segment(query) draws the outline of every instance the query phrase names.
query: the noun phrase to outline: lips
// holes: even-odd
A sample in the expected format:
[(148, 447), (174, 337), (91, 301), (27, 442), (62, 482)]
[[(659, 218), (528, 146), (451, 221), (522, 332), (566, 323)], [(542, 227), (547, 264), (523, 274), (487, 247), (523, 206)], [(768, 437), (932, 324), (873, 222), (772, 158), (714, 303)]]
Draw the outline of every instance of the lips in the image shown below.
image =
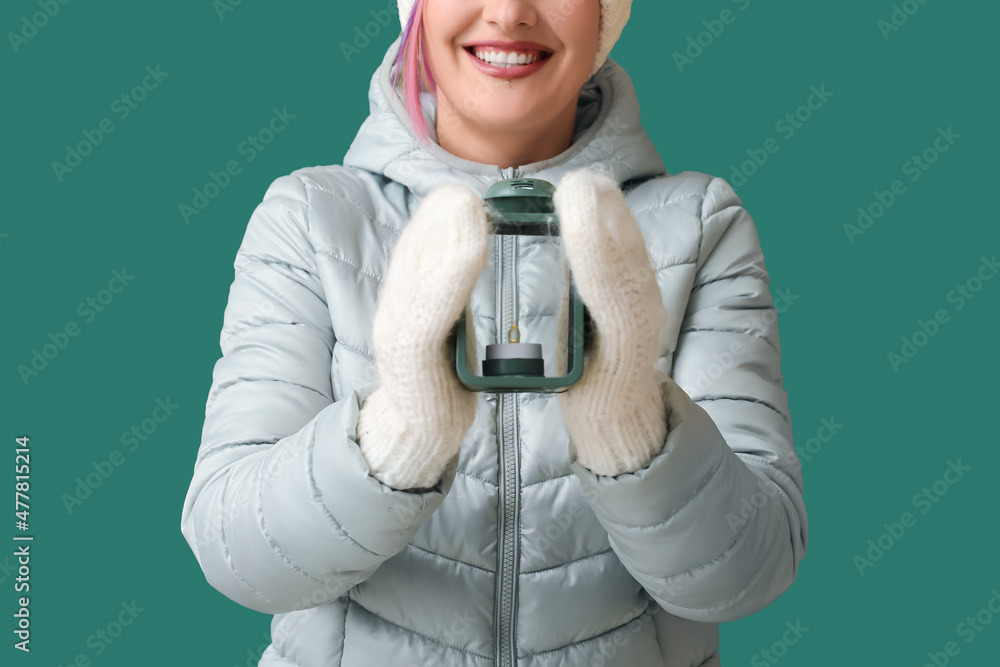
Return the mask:
[(476, 67), (489, 76), (508, 79), (528, 76), (542, 67), (553, 54), (542, 45), (530, 42), (478, 42), (464, 47)]

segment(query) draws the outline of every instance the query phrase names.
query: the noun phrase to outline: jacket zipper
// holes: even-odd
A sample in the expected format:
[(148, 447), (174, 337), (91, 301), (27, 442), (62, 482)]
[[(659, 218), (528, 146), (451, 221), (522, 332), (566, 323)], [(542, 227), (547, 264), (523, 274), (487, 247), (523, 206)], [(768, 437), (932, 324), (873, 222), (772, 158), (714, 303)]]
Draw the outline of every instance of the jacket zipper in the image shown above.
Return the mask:
[[(517, 658), (516, 635), (519, 550), (519, 450), (517, 434), (517, 394), (500, 393), (498, 397), (502, 420), (500, 432), (500, 496), (498, 530), (499, 560), (495, 612), (495, 664), (499, 667), (514, 667)], [(516, 264), (517, 236), (498, 236), (499, 254), (497, 282), (499, 286), (498, 310), (499, 324), (497, 331), (498, 342), (505, 342), (511, 318), (516, 316), (516, 291), (517, 287)], [(517, 168), (500, 169), (500, 178), (517, 178)]]

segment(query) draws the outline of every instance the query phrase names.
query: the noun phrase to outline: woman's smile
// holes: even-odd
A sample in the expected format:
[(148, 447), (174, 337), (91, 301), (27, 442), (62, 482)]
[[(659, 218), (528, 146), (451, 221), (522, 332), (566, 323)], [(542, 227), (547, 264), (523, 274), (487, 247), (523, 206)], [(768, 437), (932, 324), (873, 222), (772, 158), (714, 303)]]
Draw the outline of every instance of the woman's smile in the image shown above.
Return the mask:
[(541, 69), (552, 55), (551, 51), (538, 44), (531, 42), (509, 42), (490, 41), (471, 44), (463, 47), (479, 70), (490, 76), (508, 79), (525, 77)]

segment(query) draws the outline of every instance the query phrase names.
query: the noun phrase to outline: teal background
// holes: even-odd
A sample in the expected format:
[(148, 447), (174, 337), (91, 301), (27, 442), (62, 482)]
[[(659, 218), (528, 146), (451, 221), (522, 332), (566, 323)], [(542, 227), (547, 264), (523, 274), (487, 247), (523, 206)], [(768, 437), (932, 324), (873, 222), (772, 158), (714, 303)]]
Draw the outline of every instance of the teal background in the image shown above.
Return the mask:
[[(1000, 650), (1000, 619), (992, 619), (968, 644), (956, 626), (984, 607), (1000, 581), (997, 554), (997, 331), (1000, 279), (989, 282), (959, 311), (946, 295), (1000, 250), (995, 203), (997, 3), (928, 0), (887, 38), (876, 24), (893, 13), (892, 2), (849, 0), (833, 3), (715, 0), (702, 3), (638, 2), (613, 56), (631, 74), (642, 104), (643, 122), (671, 172), (694, 170), (724, 176), (773, 136), (781, 147), (737, 191), (757, 223), (775, 296), (780, 289), (798, 297), (780, 316), (784, 377), (799, 447), (816, 437), (824, 418), (844, 426), (803, 463), (811, 539), (795, 585), (765, 611), (722, 627), (723, 665), (772, 665), (761, 652), (782, 643), (787, 621), (809, 629), (778, 661), (788, 665), (922, 665), (951, 640), (961, 649), (950, 665), (994, 665)], [(339, 47), (387, 3), (243, 2), (220, 16), (212, 2), (141, 3), (107, 0), (66, 4), (16, 52), (8, 35), (0, 48), (4, 94), (4, 198), (0, 237), (4, 305), (2, 393), (3, 498), (13, 496), (14, 437), (31, 437), (31, 654), (13, 649), (13, 546), (0, 548), (1, 656), (3, 665), (69, 665), (79, 653), (101, 667), (142, 664), (253, 665), (266, 644), (270, 617), (242, 608), (209, 587), (180, 532), (180, 512), (196, 454), (237, 249), (252, 211), (271, 181), (300, 167), (339, 162), (367, 113), (368, 80), (399, 28), (395, 19), (348, 63)], [(50, 165), (107, 116), (116, 127), (61, 183)], [(177, 208), (233, 158), (243, 169), (188, 225)], [(940, 308), (951, 318), (897, 373), (886, 358)], [(902, 173), (903, 163), (932, 144), (939, 126), (961, 137), (916, 183)], [(736, 19), (680, 72), (671, 56), (728, 7)], [(898, 178), (907, 190), (852, 244), (843, 229)], [(70, 514), (62, 498), (115, 449), (125, 460)], [(787, 141), (774, 124), (823, 84), (834, 95)], [(296, 118), (250, 163), (236, 147), (284, 107)], [(81, 330), (38, 375), (23, 381), (17, 370), (72, 320)], [(854, 560), (906, 511), (916, 522), (861, 576)], [(169, 75), (121, 121), (110, 105), (158, 65)], [(923, 514), (912, 500), (958, 459), (970, 470)], [(122, 266), (135, 277), (90, 323), (77, 305), (98, 294)], [(157, 400), (167, 398), (179, 407), (132, 452), (120, 436), (152, 416)], [(133, 600), (143, 611), (111, 645), (87, 641)], [(6, 36), (40, 8), (36, 1), (16, 0), (0, 8), (0, 28)], [(17, 534), (11, 514), (1, 534)]]

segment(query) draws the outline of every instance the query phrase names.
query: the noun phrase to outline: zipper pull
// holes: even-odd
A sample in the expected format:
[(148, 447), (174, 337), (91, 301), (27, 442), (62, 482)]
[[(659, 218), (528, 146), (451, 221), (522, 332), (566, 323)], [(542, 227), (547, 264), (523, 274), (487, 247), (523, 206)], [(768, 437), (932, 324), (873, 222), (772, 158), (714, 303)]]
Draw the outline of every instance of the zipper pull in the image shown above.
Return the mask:
[(507, 168), (499, 168), (499, 180), (507, 180), (517, 178), (519, 172), (519, 168), (515, 167), (511, 167)]

